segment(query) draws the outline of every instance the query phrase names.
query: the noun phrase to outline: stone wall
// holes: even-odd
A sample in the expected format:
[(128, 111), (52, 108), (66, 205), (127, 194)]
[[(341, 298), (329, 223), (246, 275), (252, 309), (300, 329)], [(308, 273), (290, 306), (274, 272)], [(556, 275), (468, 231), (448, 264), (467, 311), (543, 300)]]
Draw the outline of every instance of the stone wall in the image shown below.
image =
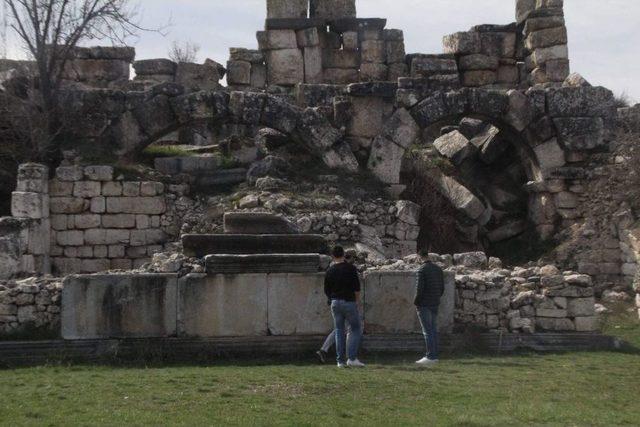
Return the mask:
[(5, 336), (41, 330), (57, 335), (60, 325), (60, 313), (62, 284), (59, 279), (41, 279), (32, 278), (19, 281), (0, 281), (0, 335)]
[(163, 230), (163, 216), (167, 211), (167, 203), (165, 199), (165, 187), (162, 183), (129, 181), (114, 178), (114, 169), (108, 166), (64, 166), (58, 168), (49, 186), (51, 221), (51, 256), (54, 271), (61, 274), (101, 272), (113, 269), (131, 269), (149, 261), (152, 254), (161, 250), (168, 237)]
[[(49, 181), (48, 168), (37, 164), (24, 164), (20, 166), (17, 189), (12, 196), (12, 217), (0, 218), (0, 246), (4, 250), (0, 256), (0, 280), (28, 275), (53, 273), (63, 275), (75, 273), (89, 273), (113, 270), (127, 270), (140, 266), (149, 261), (154, 253), (162, 251), (171, 234), (177, 238), (180, 209), (176, 194), (166, 192), (164, 184), (157, 182), (126, 181), (121, 177), (114, 177), (114, 168), (109, 166), (63, 166), (56, 169), (55, 177)], [(179, 195), (183, 193), (183, 186), (176, 186)]]

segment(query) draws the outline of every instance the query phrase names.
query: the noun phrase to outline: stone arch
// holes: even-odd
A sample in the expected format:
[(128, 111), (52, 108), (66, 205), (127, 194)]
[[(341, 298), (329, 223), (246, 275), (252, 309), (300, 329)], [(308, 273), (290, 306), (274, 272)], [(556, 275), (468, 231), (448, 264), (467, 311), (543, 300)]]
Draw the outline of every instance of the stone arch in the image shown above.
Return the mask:
[(121, 156), (131, 156), (143, 149), (159, 138), (180, 128), (201, 121), (212, 122), (217, 124), (230, 123), (261, 126), (272, 128), (285, 134), (297, 142), (308, 151), (321, 157), (328, 166), (354, 172), (358, 170), (357, 160), (344, 140), (344, 131), (335, 128), (321, 111), (315, 108), (302, 108), (290, 103), (284, 98), (274, 95), (259, 92), (223, 91), (203, 91), (185, 94), (176, 85), (164, 84), (154, 88), (150, 95), (135, 103), (118, 117), (103, 133), (106, 143), (117, 147), (117, 153)]
[[(369, 168), (397, 194), (404, 188), (400, 179), (403, 159), (408, 148), (424, 130), (453, 118), (472, 117), (487, 121), (508, 134), (508, 139), (516, 152), (516, 156), (526, 173), (528, 187), (544, 188), (552, 170), (565, 164), (565, 154), (556, 140), (540, 130), (552, 120), (546, 115), (544, 91), (531, 91), (527, 93), (515, 90), (506, 91), (482, 89), (463, 89), (448, 92), (436, 92), (410, 107), (405, 106), (397, 109), (385, 126), (385, 131), (374, 142), (369, 164)], [(457, 210), (482, 226), (486, 225), (492, 216), (491, 204), (479, 198), (456, 178), (442, 174), (437, 184), (440, 190)], [(548, 208), (548, 194), (531, 192), (528, 202), (528, 221), (537, 228), (555, 229), (557, 218), (553, 208)], [(552, 233), (548, 230), (544, 235)]]

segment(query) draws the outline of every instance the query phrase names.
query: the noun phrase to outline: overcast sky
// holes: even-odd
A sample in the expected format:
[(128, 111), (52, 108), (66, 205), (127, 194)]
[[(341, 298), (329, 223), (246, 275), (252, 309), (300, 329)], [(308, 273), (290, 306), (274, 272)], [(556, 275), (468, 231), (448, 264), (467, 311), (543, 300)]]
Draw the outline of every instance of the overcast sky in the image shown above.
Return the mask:
[[(640, 0), (565, 0), (565, 11), (569, 33), (569, 43), (572, 71), (578, 71), (593, 84), (609, 87), (618, 94), (625, 92), (636, 102), (640, 102)], [(143, 59), (167, 56), (168, 47), (173, 40), (190, 40), (201, 45), (200, 60), (209, 57), (221, 63), (226, 63), (229, 47), (257, 48), (255, 32), (263, 27), (266, 14), (266, 0), (140, 0), (144, 25), (154, 28), (172, 20), (167, 37), (145, 32), (134, 44), (137, 48), (137, 59)], [(407, 52), (438, 53), (442, 51), (442, 35), (467, 30), (473, 25), (486, 23), (505, 24), (514, 21), (515, 0), (357, 0), (359, 17), (383, 17), (388, 19), (388, 28), (404, 29)]]

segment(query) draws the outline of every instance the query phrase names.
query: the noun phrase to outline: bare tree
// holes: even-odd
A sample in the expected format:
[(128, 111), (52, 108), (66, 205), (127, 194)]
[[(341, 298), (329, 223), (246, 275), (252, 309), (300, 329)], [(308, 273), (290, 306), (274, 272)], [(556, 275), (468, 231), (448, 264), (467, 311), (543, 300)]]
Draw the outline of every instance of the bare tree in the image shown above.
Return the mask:
[(173, 61), (178, 63), (183, 62), (196, 62), (198, 54), (200, 50), (200, 46), (194, 42), (188, 41), (182, 42), (174, 41), (171, 46), (169, 52), (169, 58)]
[(60, 89), (68, 61), (72, 58), (74, 50), (81, 42), (88, 40), (106, 40), (113, 44), (123, 44), (128, 37), (134, 36), (142, 29), (136, 21), (138, 8), (128, 0), (1, 0), (7, 6), (10, 22), (10, 27), (16, 34), (35, 63), (34, 77), (37, 87), (38, 103), (45, 122), (45, 140), (38, 143), (41, 153), (51, 150), (51, 143), (61, 128), (57, 110)]

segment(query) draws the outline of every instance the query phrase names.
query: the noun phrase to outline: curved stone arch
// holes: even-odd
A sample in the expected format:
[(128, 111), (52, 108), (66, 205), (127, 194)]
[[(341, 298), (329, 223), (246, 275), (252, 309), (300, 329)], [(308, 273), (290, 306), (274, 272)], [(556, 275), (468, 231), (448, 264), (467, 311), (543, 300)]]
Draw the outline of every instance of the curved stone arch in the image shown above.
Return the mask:
[[(535, 182), (538, 187), (544, 187), (550, 171), (565, 164), (565, 154), (555, 138), (540, 131), (539, 127), (550, 121), (545, 112), (545, 91), (531, 91), (527, 94), (516, 90), (505, 91), (481, 89), (462, 89), (457, 91), (443, 92), (436, 92), (409, 108), (402, 107), (396, 110), (384, 127), (384, 132), (374, 142), (369, 165), (369, 169), (388, 185), (402, 187), (400, 177), (403, 159), (406, 151), (423, 130), (436, 125), (445, 123), (449, 120), (464, 117), (472, 117), (481, 119), (491, 123), (507, 134), (526, 173), (529, 181)], [(483, 225), (491, 218), (491, 205), (477, 200), (467, 202), (474, 194), (455, 179), (442, 175), (439, 183), (444, 192), (453, 190), (457, 195), (464, 194), (470, 197), (464, 201), (450, 199), (451, 204), (471, 219)], [(556, 214), (547, 210), (543, 219), (531, 214), (529, 219), (536, 226), (544, 225), (555, 228)], [(536, 195), (529, 198), (529, 211), (540, 211), (539, 206), (548, 204), (544, 197)], [(550, 148), (551, 155), (546, 154)]]
[[(199, 122), (211, 122), (215, 124), (231, 123), (269, 127), (282, 132), (301, 144), (304, 148), (322, 158), (330, 168), (339, 168), (354, 172), (358, 170), (357, 160), (344, 140), (344, 131), (334, 128), (327, 118), (317, 109), (298, 107), (275, 95), (253, 92), (204, 91), (186, 94), (181, 94), (174, 86), (160, 85), (150, 97), (142, 102), (137, 103), (121, 114), (103, 134), (108, 141), (118, 147), (117, 154), (126, 157), (136, 154), (158, 139), (182, 127)], [(161, 91), (161, 87), (168, 87), (172, 91)]]

